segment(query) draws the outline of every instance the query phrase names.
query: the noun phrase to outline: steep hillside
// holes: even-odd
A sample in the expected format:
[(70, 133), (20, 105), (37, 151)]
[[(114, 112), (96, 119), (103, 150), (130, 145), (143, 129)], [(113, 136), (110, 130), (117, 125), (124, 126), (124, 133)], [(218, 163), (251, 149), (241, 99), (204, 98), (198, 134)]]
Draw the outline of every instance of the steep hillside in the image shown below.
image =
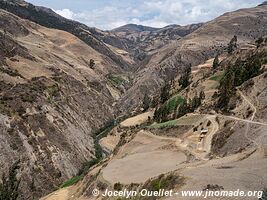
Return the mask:
[[(6, 172), (13, 162), (20, 159), (21, 170), (20, 199), (30, 199), (39, 197), (56, 188), (65, 180), (77, 174), (83, 163), (95, 158), (94, 133), (114, 118), (112, 104), (116, 101), (112, 93), (118, 90), (116, 84), (110, 79), (111, 75), (124, 74), (123, 70), (109, 57), (100, 53), (70, 33), (55, 29), (50, 29), (20, 18), (6, 11), (0, 9), (0, 125), (0, 146), (1, 150), (0, 159), (1, 173)], [(119, 87), (123, 89), (123, 84)]]
[(111, 49), (106, 46), (104, 42), (111, 44), (116, 44), (117, 47), (123, 47), (124, 45), (122, 41), (113, 36), (108, 35), (99, 30), (94, 28), (90, 28), (85, 25), (75, 21), (66, 19), (55, 13), (55, 12), (48, 8), (36, 6), (33, 5), (24, 1), (18, 0), (13, 0), (9, 1), (5, 0), (0, 0), (0, 8), (8, 11), (22, 18), (27, 19), (49, 28), (55, 28), (61, 30), (66, 31), (74, 35), (79, 38), (86, 43), (91, 47), (100, 53), (108, 57), (114, 61), (120, 67), (125, 69), (129, 69), (129, 63), (123, 60), (121, 56), (114, 53)]
[(138, 71), (135, 79), (134, 80), (134, 85), (125, 95), (122, 99), (123, 106), (122, 109), (129, 109), (129, 107), (135, 107), (141, 103), (144, 93), (153, 94), (157, 93), (158, 89), (158, 86), (162, 86), (166, 80), (170, 80), (178, 74), (183, 68), (200, 64), (219, 53), (220, 54), (226, 52), (227, 46), (235, 34), (239, 45), (245, 44), (267, 34), (267, 17), (266, 13), (267, 9), (267, 5), (261, 5), (254, 8), (243, 9), (233, 12), (225, 14), (211, 21), (206, 23), (192, 33), (171, 44), (164, 46), (150, 56), (150, 59), (146, 66)]

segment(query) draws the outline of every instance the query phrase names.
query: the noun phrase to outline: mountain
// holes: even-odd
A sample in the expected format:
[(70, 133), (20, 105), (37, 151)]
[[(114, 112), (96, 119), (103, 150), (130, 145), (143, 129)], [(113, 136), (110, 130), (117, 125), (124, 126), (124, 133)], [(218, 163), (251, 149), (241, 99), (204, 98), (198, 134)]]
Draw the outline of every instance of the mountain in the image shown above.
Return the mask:
[[(101, 32), (96, 29), (87, 27), (87, 26), (78, 22), (64, 18), (57, 14), (52, 10), (48, 8), (33, 5), (24, 1), (16, 0), (7, 1), (5, 0), (0, 0), (0, 8), (8, 11), (22, 18), (27, 19), (46, 27), (51, 28), (55, 28), (61, 30), (66, 31), (74, 35), (89, 45), (97, 51), (113, 60), (119, 66), (126, 69), (129, 68), (129, 64), (111, 50), (109, 48), (104, 42), (100, 39), (102, 36)], [(119, 40), (115, 42), (121, 45)]]
[(264, 1), (263, 3), (258, 6), (262, 6), (267, 5), (267, 1)]
[[(112, 30), (111, 32), (118, 37), (127, 42), (129, 48), (127, 49), (131, 54), (133, 58), (137, 61), (143, 61), (148, 58), (150, 54), (162, 47), (187, 35), (198, 29), (203, 24), (199, 23), (200, 24), (194, 24), (186, 26), (172, 25), (167, 26), (162, 28), (156, 28), (141, 26), (142, 25), (129, 24)], [(139, 63), (140, 66), (143, 63)]]
[[(0, 157), (1, 175), (10, 171), (12, 164), (19, 160), (20, 169), (17, 177), (21, 177), (19, 188), (19, 199), (37, 199), (48, 194), (57, 188), (79, 183), (71, 188), (66, 188), (49, 195), (43, 199), (66, 197), (74, 199), (92, 199), (91, 191), (96, 187), (100, 189), (107, 188), (153, 188), (158, 182), (176, 186), (204, 190), (203, 186), (220, 188), (217, 184), (221, 175), (219, 171), (227, 175), (223, 181), (223, 186), (230, 182), (232, 186), (238, 185), (242, 189), (261, 190), (259, 183), (255, 178), (261, 174), (265, 178), (265, 145), (260, 148), (259, 141), (265, 142), (266, 108), (266, 88), (262, 83), (266, 82), (266, 65), (267, 5), (263, 4), (254, 8), (243, 9), (225, 14), (209, 22), (184, 26), (172, 25), (161, 28), (154, 28), (131, 24), (108, 31), (104, 31), (61, 17), (49, 8), (35, 6), (22, 0), (0, 0)], [(234, 79), (240, 84), (228, 89), (233, 93), (224, 109), (216, 107), (219, 96), (223, 94), (221, 81), (230, 66), (235, 66)], [(246, 178), (253, 163), (259, 166), (255, 177), (249, 177), (254, 184), (246, 187)], [(227, 53), (228, 42), (237, 35), (237, 47), (231, 54)], [(182, 88), (179, 80), (190, 70), (188, 85)], [(220, 62), (218, 69), (212, 69), (212, 61), (218, 53)], [(205, 166), (212, 174), (212, 183), (205, 179), (206, 175)], [(242, 181), (238, 183), (233, 174), (239, 174)], [(202, 143), (203, 133), (207, 129), (209, 133)], [(218, 159), (217, 165), (215, 157), (229, 156), (234, 157)], [(142, 113), (144, 106), (152, 107), (146, 112)], [(182, 168), (183, 174), (177, 171), (177, 166)], [(253, 71), (260, 64), (263, 69)]]
[(133, 87), (128, 90), (121, 100), (123, 106), (120, 106), (120, 109), (125, 109), (133, 108), (141, 104), (140, 99), (143, 98), (144, 93), (152, 94), (159, 93), (158, 87), (164, 85), (164, 81), (173, 79), (176, 75), (180, 73), (182, 69), (190, 66), (194, 66), (202, 63), (210, 58), (214, 57), (217, 53), (221, 53), (225, 52), (228, 44), (235, 34), (237, 36), (239, 45), (245, 44), (267, 34), (267, 26), (266, 28), (267, 20), (266, 13), (267, 7), (265, 4), (254, 8), (241, 9), (234, 12), (227, 13), (219, 17), (204, 24), (193, 32), (178, 40), (173, 41), (169, 44), (163, 46), (159, 49), (151, 52), (149, 61), (147, 61), (145, 66), (140, 69), (135, 77)]
[(110, 31), (113, 32), (122, 32), (131, 33), (135, 32), (138, 33), (146, 31), (154, 31), (159, 29), (157, 28), (145, 26), (134, 24), (126, 24), (126, 25), (116, 28)]

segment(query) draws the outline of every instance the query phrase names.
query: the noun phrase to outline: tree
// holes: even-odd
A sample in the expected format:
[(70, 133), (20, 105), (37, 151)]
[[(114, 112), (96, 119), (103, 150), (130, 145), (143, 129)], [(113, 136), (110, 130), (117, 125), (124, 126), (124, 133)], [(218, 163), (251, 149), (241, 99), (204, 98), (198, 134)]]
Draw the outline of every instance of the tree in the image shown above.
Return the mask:
[(94, 69), (95, 65), (95, 61), (92, 59), (90, 59), (90, 63), (89, 64), (90, 68)]
[(151, 101), (151, 105), (149, 105), (153, 108), (154, 108), (158, 105), (159, 101), (159, 96), (153, 96), (152, 100)]
[(261, 37), (259, 38), (255, 41), (258, 49), (260, 46), (264, 41), (265, 40)]
[(262, 195), (260, 199), (258, 200), (267, 200), (267, 188), (266, 188), (262, 191)]
[(183, 90), (185, 88), (190, 84), (189, 78), (190, 80), (191, 68), (192, 67), (187, 67), (183, 73), (182, 74), (179, 80), (179, 84)]
[(228, 45), (228, 52), (229, 54), (233, 53), (233, 52), (237, 47), (237, 36), (235, 35), (231, 40)]
[(144, 111), (147, 111), (148, 110), (150, 106), (151, 100), (147, 94), (146, 92), (143, 99), (143, 107)]
[(217, 69), (217, 68), (219, 65), (219, 55), (217, 54), (214, 59), (213, 62), (213, 69)]
[(21, 161), (17, 161), (10, 167), (8, 176), (7, 177), (4, 173), (2, 177), (2, 182), (0, 182), (0, 200), (15, 200), (17, 199), (19, 194), (18, 191), (19, 186), (20, 182), (20, 179), (17, 178), (17, 172), (20, 168), (19, 164), (20, 162)]
[(180, 105), (178, 109), (178, 111), (176, 115), (176, 119), (177, 118), (184, 116), (188, 111), (187, 108), (188, 110), (187, 106), (187, 102), (186, 101)]
[(155, 121), (159, 122), (160, 120), (160, 108), (156, 108), (154, 112), (154, 113), (153, 117)]
[(235, 94), (235, 87), (242, 85), (244, 82), (254, 77), (259, 75), (262, 71), (262, 60), (265, 56), (257, 53), (251, 56), (250, 56), (245, 60), (237, 59), (235, 63), (227, 68), (225, 71), (223, 78), (220, 80), (220, 84), (219, 88), (218, 95), (217, 107), (221, 109), (226, 109), (231, 97)]
[(198, 97), (202, 100), (206, 99), (205, 98), (205, 94), (203, 90), (200, 92), (200, 97)]
[(219, 97), (217, 103), (217, 107), (221, 109), (223, 108), (225, 109), (229, 102), (231, 97), (232, 97), (235, 92), (234, 83), (234, 71), (232, 67), (231, 66), (227, 68), (224, 77), (221, 79), (220, 84), (218, 94)]
[(163, 103), (169, 99), (170, 95), (170, 91), (171, 87), (170, 83), (166, 83), (163, 88), (162, 88), (160, 97), (161, 101), (161, 103)]
[(201, 105), (201, 99), (202, 98), (198, 97), (197, 93), (193, 98), (191, 102), (190, 107), (191, 112), (192, 112)]

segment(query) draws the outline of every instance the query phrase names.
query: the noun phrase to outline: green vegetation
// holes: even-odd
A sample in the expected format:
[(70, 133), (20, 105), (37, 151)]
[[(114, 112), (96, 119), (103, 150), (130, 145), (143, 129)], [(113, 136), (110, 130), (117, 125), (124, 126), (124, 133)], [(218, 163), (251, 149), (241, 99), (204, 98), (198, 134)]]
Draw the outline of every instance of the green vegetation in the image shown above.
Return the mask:
[(181, 76), (179, 80), (179, 84), (183, 90), (185, 88), (190, 84), (191, 65), (190, 67), (188, 67), (183, 71)]
[(60, 88), (59, 88), (58, 84), (53, 84), (55, 85), (48, 86), (45, 90), (47, 94), (47, 98), (50, 100), (51, 100), (55, 97), (59, 95)]
[(170, 96), (171, 85), (168, 81), (168, 84), (167, 82), (161, 90), (160, 99), (161, 103), (163, 103), (168, 100)]
[(74, 176), (74, 177), (66, 181), (62, 184), (61, 183), (60, 188), (62, 188), (70, 186), (78, 182), (82, 177), (83, 176)]
[(86, 174), (92, 166), (93, 166), (99, 163), (101, 159), (102, 158), (95, 158), (87, 162), (83, 163), (83, 165), (81, 169), (79, 171), (77, 175), (79, 176), (83, 176), (86, 175)]
[(118, 75), (110, 74), (108, 76), (109, 79), (117, 85), (118, 85), (118, 86), (123, 84), (125, 81), (123, 78)]
[(7, 176), (4, 174), (3, 173), (2, 180), (1, 182), (0, 180), (0, 200), (15, 200), (18, 198), (19, 194), (18, 188), (19, 188), (20, 183), (20, 179), (17, 178), (17, 172), (20, 168), (19, 164), (20, 162), (21, 161), (17, 161), (10, 167), (8, 176)]
[(160, 189), (164, 189), (169, 190), (174, 188), (178, 185), (183, 185), (184, 183), (184, 179), (183, 177), (177, 176), (173, 174), (165, 175), (161, 174), (158, 178), (151, 180), (147, 181), (144, 185), (143, 188), (145, 188), (150, 191), (159, 191)]
[(155, 110), (154, 115), (154, 119), (156, 119), (156, 121), (161, 122), (167, 121), (169, 120), (168, 115), (169, 115), (175, 111), (179, 105), (183, 104), (185, 100), (183, 97), (177, 95), (173, 97), (167, 101), (157, 109)]
[(205, 99), (205, 95), (203, 91), (202, 90), (199, 94), (199, 97), (197, 94), (191, 99), (187, 100), (180, 96), (177, 96), (179, 95), (173, 97), (163, 104), (156, 109), (154, 113), (154, 119), (158, 122), (165, 122), (174, 119), (178, 118), (190, 112), (194, 112), (194, 110), (198, 108), (201, 104), (202, 100)]
[(213, 64), (213, 69), (217, 69), (220, 63), (219, 60), (219, 56), (218, 53), (214, 59)]
[(266, 188), (261, 192), (263, 192), (262, 195), (262, 197), (258, 199), (261, 200), (266, 200), (267, 198), (267, 188)]
[(146, 92), (143, 99), (143, 107), (144, 111), (147, 111), (149, 108), (151, 103), (151, 99), (150, 98), (147, 94)]
[(174, 111), (177, 107), (177, 106), (182, 104), (186, 101), (185, 100), (182, 96), (177, 95), (173, 97), (167, 101), (166, 105), (168, 112), (170, 112)]
[(263, 60), (265, 57), (265, 55), (257, 53), (249, 57), (244, 61), (242, 61), (239, 59), (232, 65), (227, 68), (224, 74), (224, 75), (220, 81), (220, 84), (218, 94), (217, 108), (222, 109), (226, 109), (231, 97), (235, 95), (235, 88), (236, 86), (240, 86), (242, 84), (246, 81), (258, 75), (263, 72), (262, 67)]
[(165, 122), (161, 123), (153, 124), (148, 127), (148, 128), (155, 129), (162, 129), (169, 128), (173, 128), (179, 125), (177, 125), (177, 120), (172, 120)]
[(112, 120), (107, 121), (98, 131), (94, 133), (94, 134), (97, 139), (101, 139), (101, 138), (106, 136), (109, 131), (116, 125), (116, 120), (112, 119)]
[(123, 185), (119, 182), (117, 183), (115, 183), (114, 186), (114, 190), (117, 191), (121, 191), (123, 189)]
[(221, 74), (214, 75), (209, 78), (210, 80), (219, 81), (223, 78), (224, 74), (225, 73), (219, 73)]
[(255, 42), (257, 46), (258, 49), (260, 46), (264, 41), (265, 40), (261, 37), (259, 38), (258, 38)]
[(232, 54), (237, 47), (237, 36), (235, 35), (231, 40), (228, 45), (228, 48), (227, 49), (229, 54)]

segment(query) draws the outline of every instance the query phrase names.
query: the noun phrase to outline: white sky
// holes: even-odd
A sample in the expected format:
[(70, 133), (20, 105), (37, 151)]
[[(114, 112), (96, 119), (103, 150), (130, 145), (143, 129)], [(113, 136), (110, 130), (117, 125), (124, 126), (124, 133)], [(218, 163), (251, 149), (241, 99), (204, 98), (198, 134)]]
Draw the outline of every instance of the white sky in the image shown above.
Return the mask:
[(226, 12), (248, 7), (253, 7), (263, 2), (263, 0), (27, 0), (36, 5), (42, 5), (51, 8), (64, 17), (82, 22), (89, 26), (107, 30), (130, 23), (138, 24), (155, 27), (162, 27), (171, 24), (175, 24), (184, 25), (188, 24), (208, 21)]

